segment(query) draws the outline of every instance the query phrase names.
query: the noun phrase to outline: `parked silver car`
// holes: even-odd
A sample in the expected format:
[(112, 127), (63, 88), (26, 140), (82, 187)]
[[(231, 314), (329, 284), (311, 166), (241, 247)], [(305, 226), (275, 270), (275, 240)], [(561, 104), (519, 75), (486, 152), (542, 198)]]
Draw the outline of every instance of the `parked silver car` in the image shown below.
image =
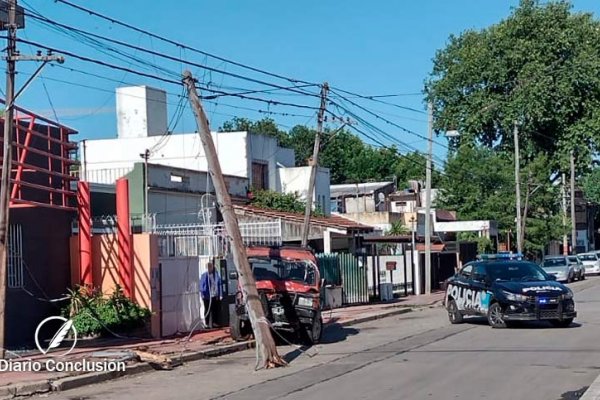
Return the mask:
[(585, 278), (585, 267), (579, 257), (575, 255), (572, 255), (567, 257), (569, 262), (570, 263), (574, 266), (575, 270), (575, 279), (580, 280), (584, 280)]
[(575, 278), (575, 269), (574, 265), (569, 262), (567, 256), (546, 256), (543, 261), (541, 265), (544, 271), (550, 275), (554, 275), (557, 281), (571, 283)]
[(585, 253), (577, 255), (582, 262), (585, 268), (587, 274), (600, 274), (600, 255), (595, 252)]

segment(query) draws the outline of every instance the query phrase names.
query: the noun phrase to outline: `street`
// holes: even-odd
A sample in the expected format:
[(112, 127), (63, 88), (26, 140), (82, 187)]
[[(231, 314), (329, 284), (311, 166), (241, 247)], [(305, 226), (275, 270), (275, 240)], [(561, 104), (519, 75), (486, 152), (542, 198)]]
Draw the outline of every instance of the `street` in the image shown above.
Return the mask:
[(322, 345), (302, 351), (291, 346), (280, 346), (280, 351), (291, 364), (286, 368), (253, 372), (255, 358), (252, 350), (213, 359), (194, 362), (169, 371), (159, 371), (43, 397), (53, 399), (139, 399), (148, 400), (174, 398), (205, 399), (326, 399), (331, 400), (384, 398), (407, 399), (507, 399), (576, 399), (600, 372), (600, 342), (596, 339), (600, 320), (600, 277), (591, 277), (584, 281), (571, 284), (575, 294), (579, 316), (570, 328), (558, 329), (542, 323), (521, 325), (513, 329), (492, 329), (480, 318), (458, 325), (449, 324), (445, 310), (441, 306), (345, 328), (333, 327), (326, 330)]

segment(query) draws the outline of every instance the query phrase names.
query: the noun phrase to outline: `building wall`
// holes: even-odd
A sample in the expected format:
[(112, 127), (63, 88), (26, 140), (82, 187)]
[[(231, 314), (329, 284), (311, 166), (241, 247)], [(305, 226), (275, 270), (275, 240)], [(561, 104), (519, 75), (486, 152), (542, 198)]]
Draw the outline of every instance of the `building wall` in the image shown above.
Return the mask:
[[(63, 297), (70, 285), (69, 262), (69, 240), (72, 220), (75, 216), (73, 212), (62, 211), (39, 207), (11, 208), (10, 213), (10, 223), (21, 225), (22, 229), (23, 251), (23, 259), (25, 263), (24, 278), (24, 288), (38, 298), (49, 298), (54, 299)], [(6, 342), (8, 347), (13, 348), (33, 343), (35, 330), (40, 321), (49, 316), (60, 314), (60, 307), (64, 304), (40, 301), (21, 289), (7, 289), (6, 312)]]
[[(156, 224), (173, 224), (194, 223), (200, 221), (199, 212), (203, 206), (211, 208), (211, 222), (216, 223), (214, 187), (206, 172), (192, 171), (157, 165), (148, 165), (148, 210), (149, 214), (156, 214)], [(144, 183), (144, 163), (136, 163), (134, 169), (128, 174), (130, 195), (130, 211), (133, 216), (144, 214), (144, 200), (145, 196)], [(248, 179), (226, 175), (225, 179), (229, 194), (233, 198), (245, 198), (248, 185)], [(204, 193), (209, 193), (208, 197)]]
[[(276, 190), (285, 193), (298, 193), (303, 202), (306, 200), (308, 185), (310, 178), (310, 167), (295, 167), (293, 168), (279, 168), (279, 182)], [(331, 210), (330, 205), (330, 173), (328, 168), (318, 168), (315, 183), (315, 188), (313, 196), (313, 203), (319, 206), (326, 215), (330, 215)]]
[(167, 133), (167, 113), (166, 94), (164, 91), (145, 86), (116, 88), (117, 129), (119, 138), (135, 137), (159, 136)]
[[(87, 171), (88, 179), (93, 182), (112, 184), (118, 178), (123, 176), (133, 170), (134, 164), (142, 161), (141, 155), (148, 149), (154, 149), (148, 159), (148, 164), (157, 164), (195, 171), (208, 171), (208, 166), (198, 133), (176, 134), (169, 136), (131, 137), (112, 139), (90, 140), (85, 143), (85, 157), (81, 157)], [(279, 147), (276, 139), (260, 135), (250, 135), (246, 132), (236, 132), (216, 133), (212, 134), (223, 174), (246, 178), (252, 183), (252, 162), (265, 163), (268, 167), (269, 189), (276, 190), (278, 177), (276, 165), (293, 166), (294, 150)]]
[[(160, 317), (153, 313), (160, 311), (160, 289), (158, 267), (158, 244), (156, 235), (142, 234), (132, 235), (133, 251), (134, 283), (134, 300), (139, 304), (149, 309), (153, 312), (151, 323), (151, 329), (153, 336), (158, 336), (160, 327)], [(118, 267), (118, 246), (117, 235), (111, 234), (92, 236), (92, 271), (93, 285), (101, 289), (105, 295), (110, 295), (114, 290), (117, 284), (122, 285)], [(70, 241), (70, 249), (71, 259), (70, 272), (72, 285), (79, 283), (80, 270), (79, 265), (79, 249), (78, 236), (71, 236)]]

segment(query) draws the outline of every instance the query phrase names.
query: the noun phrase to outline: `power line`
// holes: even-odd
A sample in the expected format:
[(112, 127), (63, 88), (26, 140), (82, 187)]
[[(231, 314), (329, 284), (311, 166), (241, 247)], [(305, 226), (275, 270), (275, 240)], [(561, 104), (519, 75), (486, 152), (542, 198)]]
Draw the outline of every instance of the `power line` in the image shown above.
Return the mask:
[[(405, 132), (416, 136), (421, 138), (425, 140), (430, 140), (427, 137), (404, 127), (385, 118), (384, 118), (363, 106), (356, 103), (343, 96), (338, 93), (339, 97), (349, 103), (364, 111), (378, 119)], [(433, 142), (447, 149), (450, 149), (447, 145), (437, 141), (433, 140)], [(333, 101), (329, 102), (333, 104), (344, 109), (346, 108)], [(336, 92), (332, 88), (332, 92)]]
[(372, 96), (368, 96), (362, 95), (352, 92), (337, 88), (332, 88), (336, 91), (340, 92), (359, 98), (373, 101), (379, 103), (384, 104), (395, 107), (401, 109), (410, 111), (422, 114), (427, 114), (425, 111), (405, 106), (399, 105), (394, 103), (378, 100), (378, 98), (383, 97), (392, 97), (393, 95)]
[(300, 83), (318, 86), (318, 84), (302, 80), (291, 78), (281, 75), (250, 66), (212, 54), (184, 44), (155, 34), (146, 30), (134, 26), (111, 17), (106, 16), (97, 12), (78, 5), (65, 0), (56, 0), (56, 1), (93, 16), (103, 19), (107, 21), (149, 36), (180, 48), (200, 54), (249, 70), (294, 83)]
[[(316, 94), (304, 91), (297, 90), (298, 86), (286, 87), (273, 83), (222, 70), (212, 67), (172, 56), (139, 46), (86, 31), (48, 19), (40, 14), (27, 13), (30, 17), (46, 23), (79, 33), (81, 35), (98, 39), (139, 51), (173, 61), (180, 62), (184, 62), (189, 65), (210, 71), (259, 84), (277, 88), (278, 89), (292, 91), (304, 95), (319, 97)], [(317, 86), (319, 85), (306, 82), (305, 86)]]

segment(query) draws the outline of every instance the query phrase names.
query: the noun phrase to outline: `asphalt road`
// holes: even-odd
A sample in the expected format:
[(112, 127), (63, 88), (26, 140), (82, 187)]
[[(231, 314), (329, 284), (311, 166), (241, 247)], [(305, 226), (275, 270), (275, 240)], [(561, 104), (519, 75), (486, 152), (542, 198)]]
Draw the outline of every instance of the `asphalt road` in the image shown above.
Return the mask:
[(541, 323), (503, 330), (492, 329), (481, 319), (458, 325), (450, 325), (442, 308), (429, 309), (346, 328), (331, 328), (325, 332), (323, 344), (304, 351), (288, 346), (279, 348), (291, 364), (286, 368), (254, 372), (254, 352), (250, 350), (210, 360), (194, 362), (170, 371), (159, 371), (55, 394), (42, 396), (51, 399), (89, 400), (112, 399), (150, 400), (161, 399), (224, 399), (263, 400), (272, 399), (301, 400), (324, 399), (331, 400), (364, 399), (511, 399), (544, 400), (577, 399), (600, 373), (600, 342), (598, 333), (600, 325), (600, 278), (592, 277), (585, 281), (572, 284), (579, 316), (570, 328), (560, 329)]

